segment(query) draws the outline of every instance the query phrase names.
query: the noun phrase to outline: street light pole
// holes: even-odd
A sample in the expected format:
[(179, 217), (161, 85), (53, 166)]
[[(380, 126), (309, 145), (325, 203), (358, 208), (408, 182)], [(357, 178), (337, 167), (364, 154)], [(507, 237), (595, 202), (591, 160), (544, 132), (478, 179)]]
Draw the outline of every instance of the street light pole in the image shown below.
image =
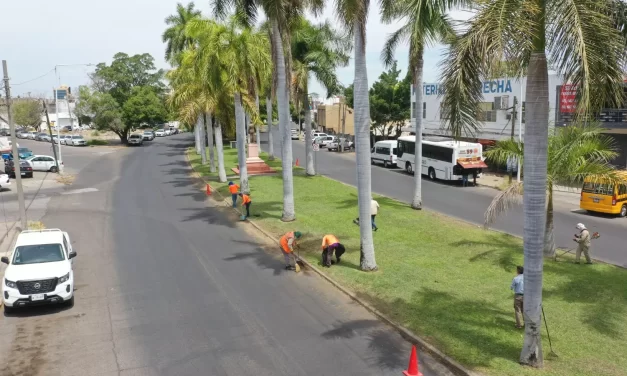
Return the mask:
[[(28, 229), (25, 204), (21, 175), (21, 165), (17, 145), (17, 141), (15, 127), (12, 114), (11, 105), (11, 98), (8, 71), (6, 60), (2, 61), (4, 80), (4, 84), (5, 88), (9, 127), (10, 127), (12, 155), (14, 156), (13, 163), (17, 188), (19, 212), (22, 228), (23, 231)], [(18, 159), (15, 159), (16, 155)]]

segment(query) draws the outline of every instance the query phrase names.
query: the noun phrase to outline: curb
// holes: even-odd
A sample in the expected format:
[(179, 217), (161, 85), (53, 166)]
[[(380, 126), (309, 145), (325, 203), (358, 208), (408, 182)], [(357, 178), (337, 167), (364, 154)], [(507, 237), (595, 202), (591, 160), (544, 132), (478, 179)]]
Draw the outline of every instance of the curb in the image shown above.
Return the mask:
[[(362, 306), (382, 321), (393, 328), (407, 341), (419, 347), (422, 351), (426, 351), (435, 359), (443, 364), (457, 375), (464, 376), (479, 376), (480, 374), (466, 369), (460, 364), (408, 329), (397, 323), (381, 312), (360, 298), (354, 293), (327, 275), (319, 269), (303, 258), (298, 259), (316, 273), (351, 299)], [(216, 190), (212, 187), (210, 183), (201, 176), (194, 168), (189, 159), (187, 151), (185, 157), (194, 174), (198, 178), (211, 187), (212, 192), (216, 192), (219, 197), (225, 202), (223, 196)], [(280, 247), (280, 244), (275, 237), (253, 221), (248, 219), (249, 223), (264, 235), (270, 239)], [(232, 206), (223, 204), (222, 206)], [(237, 209), (234, 210), (239, 213)]]

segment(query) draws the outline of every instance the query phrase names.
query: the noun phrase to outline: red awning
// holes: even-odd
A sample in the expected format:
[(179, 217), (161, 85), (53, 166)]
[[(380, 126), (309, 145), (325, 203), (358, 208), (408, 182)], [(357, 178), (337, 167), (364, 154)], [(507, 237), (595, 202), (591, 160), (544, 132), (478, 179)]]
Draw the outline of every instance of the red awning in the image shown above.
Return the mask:
[(469, 159), (463, 158), (465, 159), (458, 159), (457, 162), (459, 165), (465, 169), (473, 169), (484, 168), (488, 168), (487, 164), (483, 161), (480, 159)]

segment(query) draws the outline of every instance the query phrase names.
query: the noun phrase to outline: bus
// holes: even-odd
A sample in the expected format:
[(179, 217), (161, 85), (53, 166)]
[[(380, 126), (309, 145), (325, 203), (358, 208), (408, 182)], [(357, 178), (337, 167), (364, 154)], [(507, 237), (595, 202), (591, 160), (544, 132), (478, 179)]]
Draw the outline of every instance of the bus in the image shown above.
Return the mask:
[(620, 217), (627, 217), (627, 172), (623, 171), (617, 172), (618, 178), (625, 181), (619, 185), (601, 181), (596, 181), (591, 178), (585, 178), (581, 192), (580, 201), (580, 208), (592, 212), (616, 215)]
[[(462, 176), (465, 170), (470, 176), (475, 170), (479, 176), (481, 169), (488, 167), (484, 161), (482, 155), (482, 145), (479, 143), (472, 143), (460, 141), (430, 141), (422, 140), (422, 164), (421, 173), (428, 176), (431, 180), (462, 180)], [(404, 169), (409, 174), (413, 174), (416, 169), (414, 164), (415, 160), (415, 136), (398, 137), (397, 166)]]

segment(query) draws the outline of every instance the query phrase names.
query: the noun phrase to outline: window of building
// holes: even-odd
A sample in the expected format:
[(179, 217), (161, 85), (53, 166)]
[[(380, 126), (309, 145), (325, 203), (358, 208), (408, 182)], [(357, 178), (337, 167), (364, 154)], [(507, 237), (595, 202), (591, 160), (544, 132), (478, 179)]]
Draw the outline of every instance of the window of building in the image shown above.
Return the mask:
[(423, 107), (422, 118), (425, 119), (426, 119), (426, 102), (423, 102)]
[(521, 119), (522, 123), (525, 123), (525, 101), (523, 101), (522, 104), (521, 115)]
[(445, 109), (441, 104), (440, 109), (440, 119), (443, 120), (448, 120), (450, 117), (448, 111), (445, 111)]
[(496, 122), (496, 116), (497, 112), (495, 110), (494, 106), (494, 102), (479, 102), (479, 108), (476, 114), (476, 120), (484, 122)]

